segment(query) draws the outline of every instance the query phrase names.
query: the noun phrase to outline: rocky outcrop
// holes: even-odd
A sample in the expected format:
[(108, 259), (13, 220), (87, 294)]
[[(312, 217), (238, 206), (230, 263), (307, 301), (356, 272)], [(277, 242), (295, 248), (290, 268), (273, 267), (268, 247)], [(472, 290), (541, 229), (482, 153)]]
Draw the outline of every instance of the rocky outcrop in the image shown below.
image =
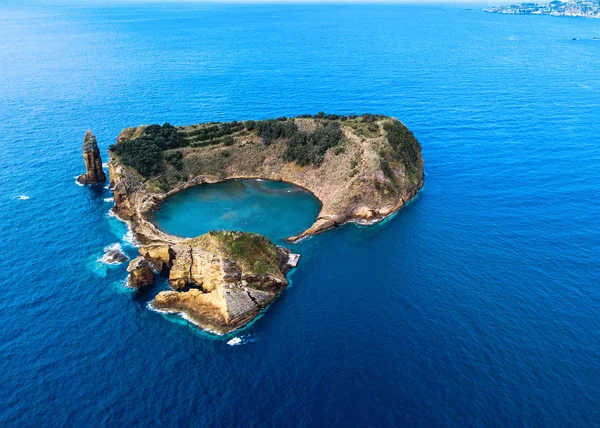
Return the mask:
[(159, 273), (167, 271), (171, 268), (174, 254), (169, 245), (165, 244), (166, 245), (157, 245), (143, 246), (139, 248), (140, 254), (153, 265), (154, 269)]
[(220, 334), (224, 334), (241, 327), (250, 321), (263, 309), (269, 305), (288, 284), (285, 274), (290, 269), (290, 263), (297, 263), (297, 257), (291, 256), (288, 251), (275, 245), (266, 238), (259, 235), (239, 232), (211, 232), (205, 235), (170, 246), (168, 251), (158, 247), (142, 247), (141, 252), (147, 255), (151, 254), (165, 256), (159, 262), (171, 266), (169, 274), (169, 285), (175, 291), (165, 291), (158, 294), (151, 304), (154, 309), (164, 312), (184, 314), (187, 319), (204, 329)]
[(96, 138), (90, 130), (85, 132), (83, 147), (83, 156), (86, 169), (86, 172), (78, 177), (77, 181), (82, 184), (97, 184), (106, 182), (106, 177), (102, 167), (102, 161)]
[(121, 248), (120, 244), (114, 244), (105, 248), (105, 253), (101, 259), (102, 262), (110, 264), (119, 264), (124, 262), (128, 260), (128, 258), (123, 252)]
[(154, 283), (154, 274), (148, 262), (145, 258), (140, 256), (132, 260), (127, 267), (127, 271), (129, 274), (127, 281), (127, 285), (132, 288), (138, 289), (146, 287)]

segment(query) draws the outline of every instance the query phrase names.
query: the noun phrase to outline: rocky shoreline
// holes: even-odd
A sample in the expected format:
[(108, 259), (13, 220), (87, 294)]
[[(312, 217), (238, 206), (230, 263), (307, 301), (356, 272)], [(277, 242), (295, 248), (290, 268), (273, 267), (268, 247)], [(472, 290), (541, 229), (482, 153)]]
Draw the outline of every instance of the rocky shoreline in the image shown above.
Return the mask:
[[(194, 186), (236, 179), (260, 179), (284, 181), (303, 188), (312, 193), (321, 203), (321, 211), (312, 226), (299, 234), (288, 238), (288, 242), (295, 242), (347, 223), (372, 224), (388, 218), (414, 197), (422, 187), (424, 178), (420, 145), (401, 123), (389, 117), (369, 115), (368, 132), (362, 125), (361, 116), (356, 123), (350, 121), (338, 125), (343, 146), (336, 150), (328, 149), (319, 163), (299, 166), (296, 162), (285, 161), (283, 137), (267, 145), (258, 134), (246, 131), (235, 133), (227, 140), (197, 147), (192, 143), (179, 150), (166, 152), (165, 159), (178, 159), (180, 172), (188, 171), (186, 179), (167, 177), (174, 167), (164, 160), (163, 175), (145, 177), (121, 159), (113, 145), (109, 151), (109, 175), (115, 203), (113, 213), (128, 224), (139, 248), (140, 256), (130, 262), (128, 284), (136, 289), (148, 286), (154, 281), (153, 269), (157, 274), (167, 275), (171, 290), (160, 292), (150, 304), (151, 308), (164, 313), (177, 313), (204, 330), (219, 334), (225, 334), (245, 326), (270, 304), (289, 285), (285, 275), (298, 264), (299, 256), (259, 235), (241, 232), (214, 231), (192, 239), (185, 239), (164, 233), (151, 222), (150, 217), (168, 197)], [(230, 160), (215, 175), (193, 169), (195, 158), (213, 156), (215, 152)], [(137, 142), (136, 138), (144, 137), (147, 126), (123, 129), (117, 140), (117, 144)], [(331, 126), (332, 121), (308, 119), (290, 119), (299, 130)], [(250, 167), (234, 157), (238, 151), (261, 160)], [(406, 147), (391, 143), (391, 133), (399, 130), (408, 142)], [(186, 135), (187, 128), (174, 128), (166, 124), (164, 129)], [(101, 163), (99, 159), (86, 159), (86, 165)]]

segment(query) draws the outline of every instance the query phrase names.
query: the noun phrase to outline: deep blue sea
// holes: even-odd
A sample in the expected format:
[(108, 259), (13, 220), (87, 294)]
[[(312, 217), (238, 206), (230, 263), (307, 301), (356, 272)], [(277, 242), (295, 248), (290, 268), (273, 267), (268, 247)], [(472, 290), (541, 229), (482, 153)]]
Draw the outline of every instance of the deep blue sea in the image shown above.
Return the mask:
[[(600, 20), (497, 15), (456, 7), (367, 5), (253, 6), (174, 4), (95, 6), (27, 6), (0, 4), (0, 222), (2, 253), (0, 260), (0, 426), (592, 426), (600, 424), (600, 43)], [(291, 277), (293, 283), (256, 323), (236, 334), (243, 342), (237, 346), (145, 307), (165, 282), (137, 295), (124, 287), (125, 267), (98, 263), (105, 247), (119, 242), (131, 257), (137, 252), (127, 241), (125, 225), (109, 216), (111, 192), (76, 185), (74, 177), (83, 171), (81, 144), (86, 128), (94, 131), (104, 153), (123, 127), (152, 123), (190, 124), (205, 121), (255, 119), (322, 111), (347, 114), (369, 112), (396, 116), (412, 129), (422, 144), (427, 182), (419, 197), (386, 223), (366, 228), (347, 226), (290, 246), (303, 257)], [(299, 203), (300, 218), (312, 209)]]

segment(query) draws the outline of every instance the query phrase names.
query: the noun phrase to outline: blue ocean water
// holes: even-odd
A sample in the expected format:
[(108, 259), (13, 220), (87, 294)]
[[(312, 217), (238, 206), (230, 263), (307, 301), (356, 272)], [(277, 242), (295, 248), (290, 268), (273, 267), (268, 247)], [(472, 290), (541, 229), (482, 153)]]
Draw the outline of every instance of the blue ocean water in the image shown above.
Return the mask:
[[(245, 6), (188, 4), (97, 6), (0, 6), (0, 225), (2, 232), (0, 307), (0, 426), (162, 425), (167, 426), (593, 426), (600, 420), (600, 62), (600, 21), (539, 16), (503, 16), (456, 8), (377, 5)], [(399, 117), (420, 139), (426, 164), (426, 186), (418, 198), (387, 223), (365, 229), (350, 225), (292, 246), (304, 257), (292, 276), (293, 283), (257, 322), (241, 333), (242, 344), (234, 346), (146, 308), (159, 287), (137, 294), (124, 289), (125, 266), (109, 267), (98, 262), (104, 247), (120, 241), (129, 255), (135, 255), (121, 223), (108, 215), (110, 192), (75, 185), (74, 176), (82, 172), (81, 144), (85, 128), (94, 130), (104, 152), (124, 127), (146, 123), (190, 124), (204, 121), (253, 119), (321, 111), (341, 113), (381, 113)]]
[(318, 216), (321, 206), (320, 201), (309, 192), (297, 186), (281, 182), (265, 180), (232, 180), (215, 184), (204, 184), (184, 191), (173, 196), (161, 205), (153, 217), (156, 224), (165, 232), (184, 237), (195, 237), (212, 230), (240, 230), (262, 234), (278, 244), (284, 244), (284, 239), (300, 233), (309, 228)]

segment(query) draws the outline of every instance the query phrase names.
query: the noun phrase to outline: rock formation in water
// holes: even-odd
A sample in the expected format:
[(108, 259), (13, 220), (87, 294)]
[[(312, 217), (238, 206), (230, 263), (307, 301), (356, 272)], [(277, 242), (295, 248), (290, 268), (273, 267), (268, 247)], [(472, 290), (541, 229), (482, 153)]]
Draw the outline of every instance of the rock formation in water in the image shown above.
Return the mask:
[(210, 232), (197, 238), (185, 240), (173, 245), (153, 245), (142, 247), (140, 252), (156, 264), (168, 267), (170, 287), (176, 291), (164, 291), (159, 293), (151, 303), (153, 309), (169, 313), (182, 313), (190, 321), (204, 329), (219, 334), (227, 333), (244, 325), (251, 320), (274, 299), (289, 284), (285, 276), (290, 267), (290, 259), (295, 263), (297, 257), (290, 257), (289, 251), (275, 245), (265, 237), (255, 234), (239, 232)]
[(154, 274), (148, 262), (145, 258), (140, 256), (132, 260), (127, 267), (127, 271), (129, 274), (127, 281), (127, 284), (129, 287), (138, 289), (146, 287), (154, 283)]
[(92, 132), (88, 130), (85, 134), (83, 146), (83, 156), (86, 169), (86, 172), (78, 177), (77, 181), (82, 184), (97, 184), (106, 182), (106, 177), (102, 167), (102, 161), (96, 138)]
[(127, 256), (123, 252), (119, 244), (115, 244), (105, 248), (105, 253), (103, 257), (102, 256), (102, 261), (109, 264), (119, 264), (124, 262), (128, 260)]
[(158, 271), (168, 274), (171, 291), (160, 292), (151, 304), (156, 310), (180, 313), (200, 327), (218, 333), (226, 333), (241, 327), (253, 319), (287, 286), (286, 272), (297, 264), (299, 258), (260, 235), (238, 232), (212, 232), (193, 239), (185, 239), (165, 234), (150, 221), (151, 215), (167, 197), (193, 186), (239, 178), (260, 178), (290, 182), (311, 191), (322, 203), (321, 212), (311, 228), (287, 240), (292, 242), (349, 222), (368, 224), (379, 221), (394, 213), (417, 194), (424, 181), (423, 162), (420, 145), (412, 133), (396, 119), (377, 115), (350, 116), (320, 115), (271, 120), (204, 124), (181, 127), (153, 125), (124, 129), (111, 147), (109, 168), (115, 203), (114, 212), (129, 224), (139, 246), (140, 255)]

